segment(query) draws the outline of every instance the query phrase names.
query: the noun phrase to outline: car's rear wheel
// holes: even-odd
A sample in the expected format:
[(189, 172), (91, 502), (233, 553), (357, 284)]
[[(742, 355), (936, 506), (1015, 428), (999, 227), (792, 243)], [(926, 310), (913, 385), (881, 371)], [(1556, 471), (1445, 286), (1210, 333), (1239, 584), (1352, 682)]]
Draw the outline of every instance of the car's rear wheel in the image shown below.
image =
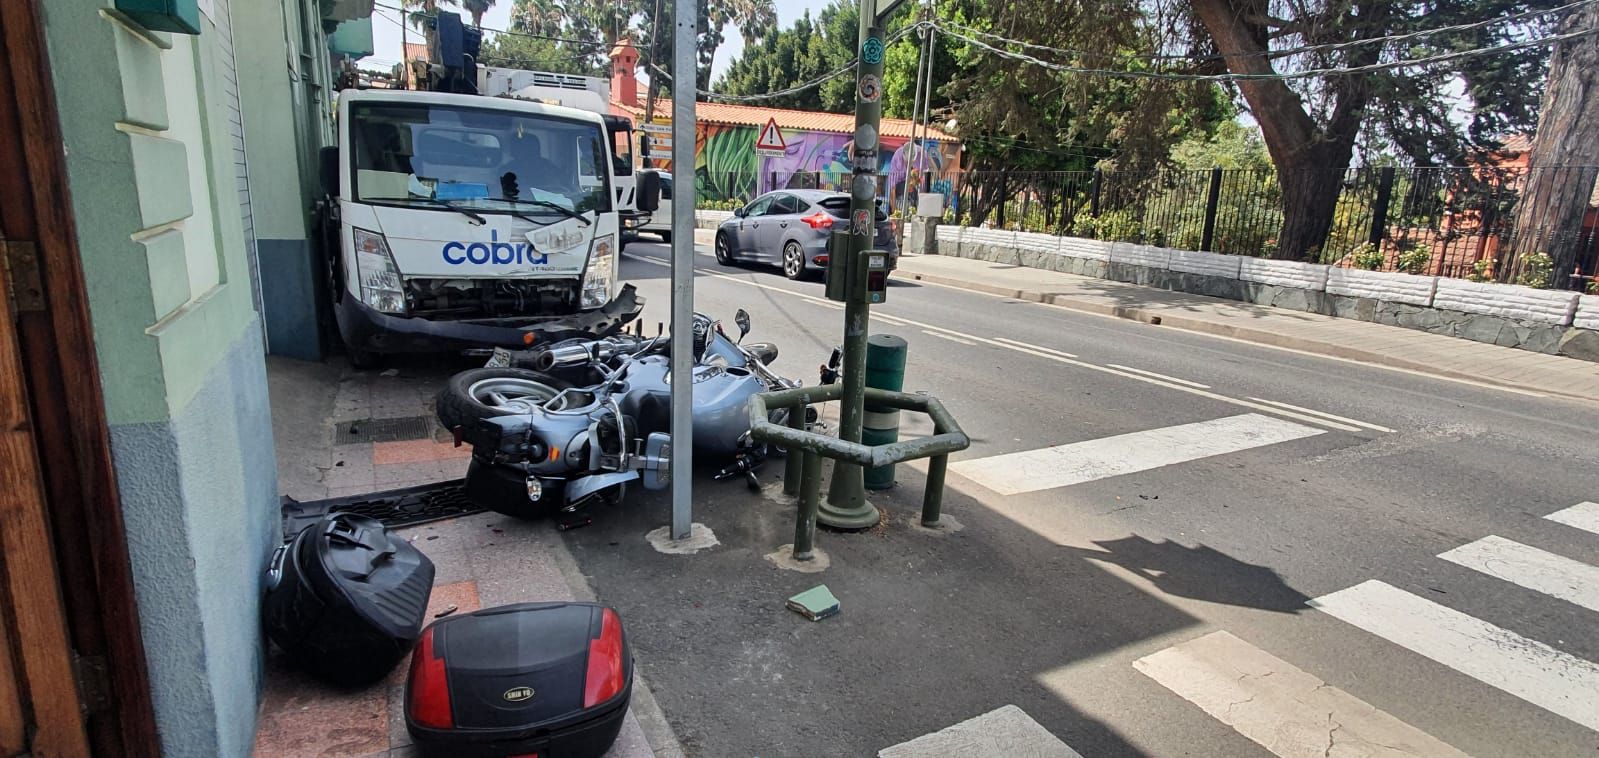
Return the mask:
[(736, 263), (733, 257), (729, 241), (726, 235), (722, 233), (718, 233), (715, 242), (715, 255), (718, 263), (725, 266), (732, 266)]
[(785, 276), (792, 280), (798, 280), (804, 278), (806, 272), (805, 267), (805, 258), (803, 249), (797, 241), (790, 241), (783, 247), (782, 269)]

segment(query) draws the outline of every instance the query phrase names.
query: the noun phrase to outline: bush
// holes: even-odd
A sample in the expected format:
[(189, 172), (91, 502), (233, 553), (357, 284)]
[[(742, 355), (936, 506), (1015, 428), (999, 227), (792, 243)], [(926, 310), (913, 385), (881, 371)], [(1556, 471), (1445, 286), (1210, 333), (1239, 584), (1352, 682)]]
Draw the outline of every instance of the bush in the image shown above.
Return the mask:
[(736, 199), (710, 199), (700, 198), (695, 206), (700, 210), (725, 211), (731, 211), (743, 206), (742, 202)]
[(1588, 294), (1599, 295), (1599, 277), (1596, 277), (1590, 280), (1586, 288)]
[(1090, 238), (1097, 238), (1097, 234), (1098, 228), (1097, 219), (1090, 215), (1086, 214), (1079, 214), (1074, 218), (1069, 230), (1070, 236)]
[(1357, 268), (1372, 271), (1381, 269), (1385, 261), (1385, 255), (1377, 246), (1367, 242), (1355, 248), (1351, 253), (1352, 263)]
[(1400, 253), (1397, 260), (1398, 270), (1410, 274), (1422, 274), (1431, 259), (1431, 251), (1417, 247), (1412, 247)]
[(1473, 282), (1484, 283), (1494, 281), (1494, 269), (1496, 265), (1496, 259), (1492, 258), (1487, 258), (1476, 261), (1472, 265), (1472, 273), (1467, 275), (1466, 279)]
[(1537, 252), (1526, 256), (1522, 261), (1521, 272), (1517, 279), (1518, 284), (1539, 289), (1546, 289), (1551, 286), (1553, 275), (1554, 262), (1548, 254), (1541, 252)]

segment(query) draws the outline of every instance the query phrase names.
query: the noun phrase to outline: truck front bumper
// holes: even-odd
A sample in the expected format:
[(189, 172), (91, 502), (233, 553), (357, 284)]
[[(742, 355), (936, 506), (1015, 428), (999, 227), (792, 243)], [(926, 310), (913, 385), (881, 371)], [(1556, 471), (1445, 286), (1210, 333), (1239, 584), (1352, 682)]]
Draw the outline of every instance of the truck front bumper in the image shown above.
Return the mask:
[(561, 317), (532, 317), (453, 321), (433, 320), (376, 311), (347, 293), (335, 307), (336, 318), (342, 340), (351, 349), (387, 354), (448, 352), (499, 347), (515, 349), (576, 337), (600, 337), (615, 333), (638, 316), (645, 304), (633, 285), (625, 284), (618, 295), (602, 308)]

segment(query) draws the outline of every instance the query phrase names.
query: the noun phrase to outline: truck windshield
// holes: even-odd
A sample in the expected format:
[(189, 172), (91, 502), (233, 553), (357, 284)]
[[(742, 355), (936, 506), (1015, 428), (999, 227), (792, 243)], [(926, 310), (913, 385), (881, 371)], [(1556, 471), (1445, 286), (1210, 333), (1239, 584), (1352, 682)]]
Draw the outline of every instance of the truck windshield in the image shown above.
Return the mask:
[(435, 105), (362, 103), (352, 106), (350, 128), (354, 166), (353, 198), (358, 202), (389, 203), (444, 210), (466, 208), (482, 213), (561, 216), (563, 211), (604, 213), (612, 209), (604, 130), (600, 124), (497, 109)]

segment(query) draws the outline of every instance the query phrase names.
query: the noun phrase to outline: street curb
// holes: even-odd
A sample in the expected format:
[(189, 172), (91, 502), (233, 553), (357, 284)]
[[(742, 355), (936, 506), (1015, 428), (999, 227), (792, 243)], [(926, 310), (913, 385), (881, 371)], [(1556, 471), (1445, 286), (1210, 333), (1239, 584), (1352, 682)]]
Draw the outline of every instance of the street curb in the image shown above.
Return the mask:
[[(635, 665), (633, 695), (630, 707), (633, 716), (638, 723), (652, 752), (659, 758), (684, 758), (686, 753), (649, 686)], [(551, 550), (550, 555), (578, 602), (597, 602), (597, 597), (567, 545), (564, 536), (550, 535)]]
[(1441, 369), (1426, 363), (1404, 359), (1390, 354), (1280, 334), (1272, 331), (1231, 326), (1140, 307), (1105, 305), (1053, 294), (1013, 289), (934, 274), (903, 272), (909, 279), (1055, 306), (1086, 313), (1131, 320), (1265, 345), (1404, 370), (1427, 375), (1556, 396), (1567, 399), (1591, 401), (1591, 397), (1538, 386), (1505, 381), (1458, 371)]

